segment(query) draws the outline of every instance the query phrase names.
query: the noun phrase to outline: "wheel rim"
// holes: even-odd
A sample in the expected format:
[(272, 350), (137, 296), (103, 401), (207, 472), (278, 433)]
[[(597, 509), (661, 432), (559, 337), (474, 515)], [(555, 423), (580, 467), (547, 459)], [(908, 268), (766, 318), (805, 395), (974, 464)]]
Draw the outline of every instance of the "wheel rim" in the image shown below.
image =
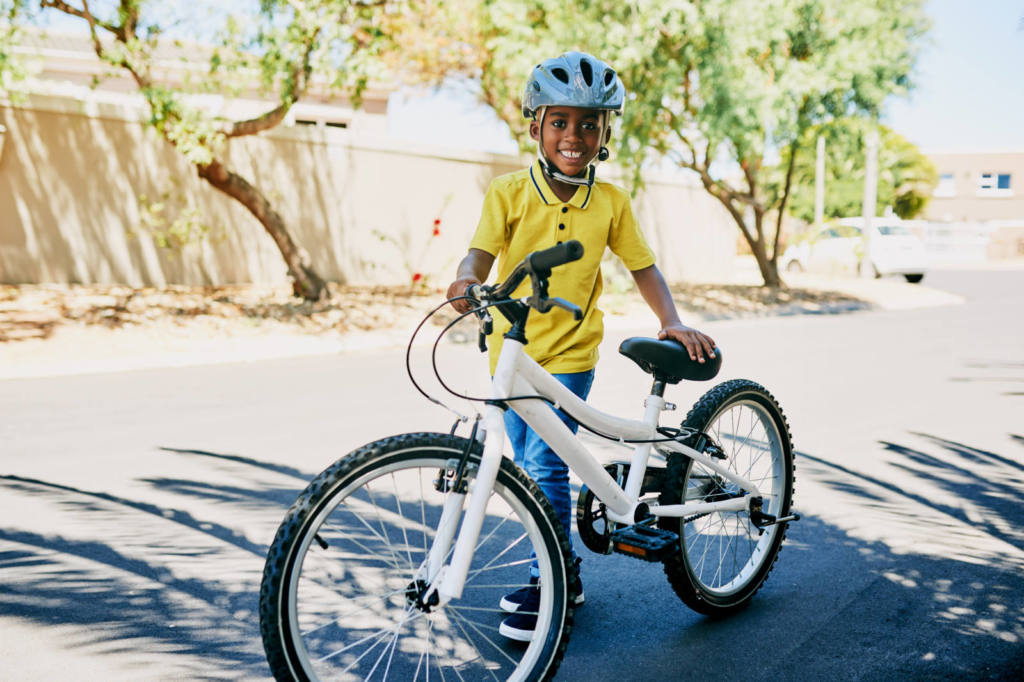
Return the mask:
[[(762, 532), (750, 522), (749, 512), (717, 512), (701, 515), (683, 524), (683, 557), (691, 574), (705, 593), (719, 597), (726, 597), (745, 588), (771, 554), (769, 550), (778, 532), (778, 526), (769, 526)], [(755, 484), (763, 495), (763, 511), (779, 516), (784, 497), (785, 458), (778, 426), (769, 411), (759, 401), (743, 400), (730, 403), (714, 415), (705, 430), (723, 450), (727, 458), (724, 463), (729, 469)], [(687, 472), (684, 489), (687, 501), (719, 501), (743, 495), (738, 488), (695, 460)]]
[[(487, 504), (487, 513), (462, 598), (426, 613), (409, 603), (406, 593), (432, 542), (444, 497), (432, 483), (445, 457), (426, 456), (412, 460), (397, 458), (385, 466), (369, 467), (355, 478), (348, 476), (343, 489), (329, 496), (330, 503), (318, 511), (296, 547), (298, 559), (288, 581), (288, 628), (300, 670), (312, 679), (441, 679), (440, 667), (446, 679), (523, 679), (542, 658), (552, 622), (554, 596), (552, 560), (541, 532), (524, 502), (499, 481)], [(496, 629), (505, 615), (497, 605), (502, 596), (527, 584), (531, 550), (536, 552), (541, 579), (541, 602), (534, 639), (528, 644), (506, 640)]]

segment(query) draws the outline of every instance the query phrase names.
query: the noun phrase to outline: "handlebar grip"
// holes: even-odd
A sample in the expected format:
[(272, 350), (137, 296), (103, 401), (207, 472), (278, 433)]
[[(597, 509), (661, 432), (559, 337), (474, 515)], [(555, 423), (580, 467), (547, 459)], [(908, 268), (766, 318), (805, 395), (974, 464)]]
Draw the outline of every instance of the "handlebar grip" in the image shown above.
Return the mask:
[(549, 271), (553, 268), (579, 259), (583, 256), (584, 248), (578, 240), (570, 240), (563, 243), (547, 249), (530, 254), (526, 259), (529, 267), (533, 272)]

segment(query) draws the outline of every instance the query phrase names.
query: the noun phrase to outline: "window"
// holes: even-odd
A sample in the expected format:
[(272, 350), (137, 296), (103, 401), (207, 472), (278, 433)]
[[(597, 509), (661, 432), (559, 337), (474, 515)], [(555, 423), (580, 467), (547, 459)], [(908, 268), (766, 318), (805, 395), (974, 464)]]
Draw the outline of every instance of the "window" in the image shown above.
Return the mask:
[(939, 181), (934, 191), (933, 196), (938, 197), (952, 197), (956, 195), (956, 190), (954, 174), (952, 173), (940, 173)]
[(984, 172), (979, 175), (978, 194), (988, 196), (1008, 196), (1012, 194), (1011, 185), (1011, 174), (1005, 173)]

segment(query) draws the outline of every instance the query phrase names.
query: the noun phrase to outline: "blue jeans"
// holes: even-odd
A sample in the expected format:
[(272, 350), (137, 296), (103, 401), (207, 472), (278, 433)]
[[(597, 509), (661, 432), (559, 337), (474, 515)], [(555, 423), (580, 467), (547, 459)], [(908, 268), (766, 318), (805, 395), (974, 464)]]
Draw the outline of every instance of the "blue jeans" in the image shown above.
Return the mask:
[[(512, 445), (515, 463), (524, 469), (550, 501), (571, 542), (572, 503), (567, 464), (513, 411), (508, 410), (504, 415), (506, 433)], [(551, 375), (576, 395), (585, 400), (589, 393), (594, 377), (594, 369), (584, 372), (556, 374)], [(555, 414), (576, 434), (578, 425), (560, 409)], [(535, 569), (533, 575), (538, 576)]]

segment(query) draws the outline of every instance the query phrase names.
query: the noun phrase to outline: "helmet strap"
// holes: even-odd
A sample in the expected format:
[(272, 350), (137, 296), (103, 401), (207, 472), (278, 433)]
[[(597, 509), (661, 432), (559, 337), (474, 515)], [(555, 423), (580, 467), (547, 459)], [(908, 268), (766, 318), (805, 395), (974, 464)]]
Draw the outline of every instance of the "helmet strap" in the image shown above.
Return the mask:
[[(585, 170), (580, 175), (570, 176), (561, 172), (553, 162), (546, 157), (543, 145), (543, 123), (548, 107), (539, 107), (539, 124), (538, 155), (542, 168), (546, 175), (556, 180), (569, 184), (591, 187), (595, 180), (597, 162), (608, 159), (609, 154), (607, 148), (602, 145), (598, 153)], [(601, 117), (602, 118), (600, 138), (603, 142), (607, 129), (609, 116), (607, 111), (603, 111)]]

